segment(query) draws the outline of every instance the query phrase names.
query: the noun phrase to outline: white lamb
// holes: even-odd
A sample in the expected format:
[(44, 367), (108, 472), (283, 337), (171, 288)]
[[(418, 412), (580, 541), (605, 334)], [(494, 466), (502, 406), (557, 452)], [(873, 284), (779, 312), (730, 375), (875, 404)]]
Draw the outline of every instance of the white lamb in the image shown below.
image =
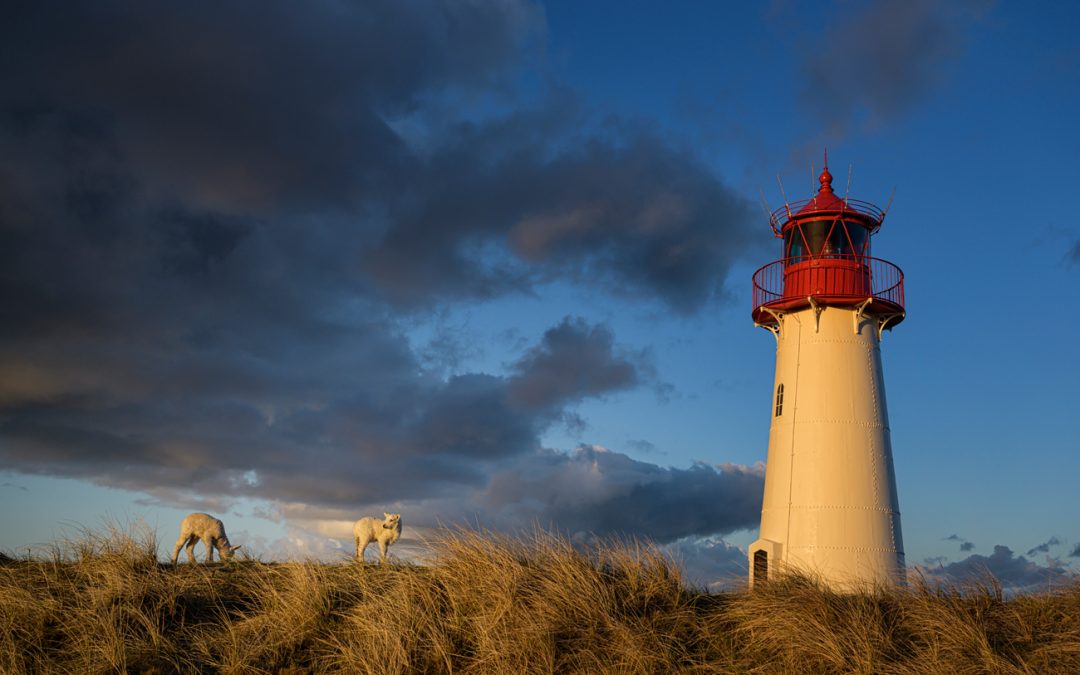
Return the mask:
[(357, 560), (362, 563), (364, 551), (369, 543), (377, 540), (380, 551), (380, 562), (385, 564), (388, 546), (399, 540), (401, 532), (400, 514), (384, 513), (384, 520), (380, 521), (376, 518), (366, 517), (359, 519), (354, 526), (354, 534)]
[(212, 562), (214, 548), (218, 550), (223, 561), (232, 559), (234, 552), (242, 546), (231, 546), (223, 525), (222, 521), (204, 513), (192, 513), (184, 518), (180, 527), (180, 535), (176, 543), (172, 557), (172, 563), (176, 565), (181, 548), (186, 545), (189, 562), (195, 564), (194, 548), (196, 543), (201, 540), (207, 548), (206, 562)]

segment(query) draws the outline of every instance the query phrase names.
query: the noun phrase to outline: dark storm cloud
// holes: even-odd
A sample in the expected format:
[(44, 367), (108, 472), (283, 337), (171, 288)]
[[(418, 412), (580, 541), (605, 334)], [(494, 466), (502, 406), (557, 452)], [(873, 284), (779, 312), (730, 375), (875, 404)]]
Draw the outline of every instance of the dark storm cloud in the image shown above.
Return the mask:
[[(718, 181), (690, 152), (672, 146), (645, 125), (608, 117), (601, 127), (565, 94), (556, 94), (532, 108), (480, 122), (456, 120), (443, 106), (423, 107), (448, 91), (501, 91), (525, 52), (525, 43), (542, 32), (542, 11), (524, 2), (446, 3), (264, 3), (256, 10), (244, 3), (96, 3), (72, 8), (65, 4), (26, 3), (5, 23), (2, 104), (6, 148), (0, 192), (27, 209), (15, 218), (66, 222), (37, 223), (90, 238), (91, 242), (54, 243), (63, 261), (69, 247), (112, 244), (131, 256), (137, 243), (174, 271), (202, 272), (258, 227), (273, 233), (272, 250), (260, 254), (307, 252), (328, 281), (410, 308), (463, 297), (490, 298), (556, 276), (656, 298), (681, 311), (692, 311), (715, 294), (730, 265), (747, 248), (748, 203)], [(87, 272), (76, 267), (65, 275), (80, 280)], [(67, 206), (44, 214), (43, 204)], [(44, 243), (31, 236), (26, 249)]]
[[(6, 460), (26, 471), (90, 477), (107, 484), (136, 489), (179, 486), (204, 494), (257, 496), (332, 504), (435, 496), (485, 482), (484, 463), (520, 455), (536, 448), (538, 435), (571, 402), (628, 388), (645, 378), (635, 364), (622, 358), (609, 330), (569, 318), (548, 332), (543, 342), (523, 356), (510, 377), (476, 374), (417, 380), (410, 355), (387, 327), (355, 328), (346, 335), (353, 352), (327, 337), (292, 347), (306, 369), (277, 368), (271, 363), (255, 363), (249, 371), (237, 366), (226, 378), (188, 371), (202, 366), (199, 354), (177, 349), (169, 355), (176, 363), (155, 372), (153, 397), (130, 393), (109, 379), (115, 364), (85, 363), (85, 372), (72, 375), (97, 392), (79, 399), (50, 399), (5, 407), (0, 429), (6, 441), (0, 450)], [(534, 399), (516, 394), (550, 378), (553, 367), (571, 361), (587, 387), (567, 387)]]
[(1030, 556), (1036, 553), (1048, 553), (1050, 548), (1058, 546), (1062, 543), (1056, 536), (1052, 536), (1046, 541), (1034, 547), (1027, 552), (1027, 555)]
[[(574, 423), (577, 402), (653, 382), (647, 354), (620, 347), (609, 328), (570, 318), (552, 328), (503, 373), (461, 372), (453, 339), (433, 345), (430, 359), (411, 344), (402, 313), (531, 290), (551, 280), (595, 286), (689, 313), (715, 297), (732, 264), (747, 250), (748, 205), (690, 152), (667, 141), (647, 125), (594, 115), (574, 105), (572, 93), (537, 96), (529, 108), (514, 100), (513, 79), (543, 28), (542, 11), (527, 2), (316, 2), (304, 3), (18, 3), (7, 9), (0, 32), (0, 459), (16, 471), (77, 477), (148, 493), (170, 503), (248, 495), (333, 507), (417, 499), (458, 500), (537, 448), (539, 434), (553, 422)], [(619, 500), (698, 508), (664, 538), (727, 530), (745, 522), (743, 495), (759, 477), (701, 467), (683, 471), (639, 466), (643, 478), (613, 490), (589, 529), (620, 530)], [(732, 503), (678, 498), (681, 491), (732, 490)], [(469, 98), (491, 97), (481, 116), (454, 107)]]
[(397, 2), (340, 3), (318, 0), (301, 4), (285, 2), (97, 3), (19, 2), (6, 14), (4, 28), (4, 103), (26, 119), (53, 111), (75, 112), (117, 134), (123, 151), (154, 177), (187, 190), (189, 196), (220, 204), (269, 206), (285, 203), (332, 205), (354, 201), (358, 190), (383, 186), (409, 167), (398, 140), (378, 113), (413, 109), (424, 90), (451, 85), (478, 87), (488, 85), (517, 57), (522, 39), (540, 27), (542, 16), (526, 3)]
[(963, 53), (968, 25), (980, 15), (986, 2), (939, 3), (928, 0), (875, 0), (853, 10), (847, 5), (840, 5), (847, 13), (823, 29), (819, 37), (803, 45), (802, 69), (805, 80), (801, 98), (813, 108), (833, 132), (844, 132), (863, 116), (870, 125), (882, 123), (904, 112), (945, 80), (949, 64)]
[(1049, 565), (1043, 566), (1029, 560), (1022, 556), (1016, 556), (1008, 546), (996, 545), (993, 553), (989, 556), (975, 554), (961, 561), (934, 568), (923, 568), (919, 570), (928, 580), (949, 583), (984, 582), (988, 572), (1008, 590), (1016, 592), (1045, 590), (1049, 586), (1070, 581), (1075, 578), (1074, 574), (1051, 560)]
[(519, 404), (536, 409), (546, 409), (565, 401), (572, 401), (632, 387), (639, 383), (641, 364), (648, 363), (642, 354), (614, 358), (614, 334), (604, 326), (589, 326), (581, 319), (568, 319), (545, 332), (541, 344), (529, 351), (515, 366), (515, 376), (511, 384), (510, 394)]
[(759, 520), (764, 473), (764, 466), (749, 467), (730, 465), (716, 467), (700, 464), (683, 469), (642, 462), (598, 446), (581, 446), (569, 454), (547, 451), (526, 457), (493, 477), (479, 500), (483, 506), (501, 517), (501, 525), (551, 524), (573, 535), (639, 534), (664, 544), (687, 537), (724, 534), (754, 526)]
[[(716, 294), (729, 266), (751, 246), (749, 203), (716, 181), (698, 160), (664, 142), (648, 128), (609, 120), (607, 135), (584, 139), (566, 136), (566, 131), (587, 120), (563, 119), (541, 136), (533, 130), (537, 122), (525, 114), (485, 128), (467, 124), (447, 131), (446, 142), (434, 151), (425, 174), (424, 198), (392, 211), (394, 224), (366, 259), (377, 286), (391, 302), (410, 306), (448, 295), (488, 296), (528, 287), (531, 282), (557, 276), (619, 293), (651, 296), (682, 312), (692, 312)], [(483, 255), (485, 242), (506, 250), (512, 258), (493, 261)]]

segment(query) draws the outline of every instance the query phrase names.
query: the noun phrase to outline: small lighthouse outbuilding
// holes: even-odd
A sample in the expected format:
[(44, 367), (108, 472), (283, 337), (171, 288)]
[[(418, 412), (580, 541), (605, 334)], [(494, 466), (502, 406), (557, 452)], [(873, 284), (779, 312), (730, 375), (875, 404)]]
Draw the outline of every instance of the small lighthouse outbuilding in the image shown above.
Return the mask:
[(882, 332), (899, 324), (905, 316), (903, 274), (895, 264), (871, 256), (871, 238), (881, 227), (885, 213), (872, 204), (835, 195), (826, 161), (817, 194), (810, 199), (782, 206), (769, 216), (775, 236), (783, 240), (781, 258), (759, 269), (753, 276), (753, 318), (756, 325), (767, 329), (776, 336), (776, 364), (760, 536), (749, 548), (750, 584), (762, 581), (785, 569), (814, 575), (835, 590), (848, 590), (898, 582), (904, 575), (904, 554), (880, 352)]

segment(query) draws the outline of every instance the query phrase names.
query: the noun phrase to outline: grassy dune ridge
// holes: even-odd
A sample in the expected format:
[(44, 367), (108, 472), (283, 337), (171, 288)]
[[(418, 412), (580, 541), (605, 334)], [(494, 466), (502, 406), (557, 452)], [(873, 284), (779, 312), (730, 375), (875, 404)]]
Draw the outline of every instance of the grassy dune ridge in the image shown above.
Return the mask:
[(0, 672), (9, 673), (190, 672), (263, 673), (339, 672), (352, 673), (700, 672), (1011, 673), (1080, 672), (1080, 586), (1034, 596), (1004, 597), (993, 581), (960, 589), (923, 585), (856, 595), (829, 594), (808, 578), (790, 577), (752, 592), (711, 594), (686, 588), (676, 565), (650, 545), (612, 541), (582, 552), (559, 536), (538, 532), (524, 539), (466, 531), (447, 531), (434, 543), (435, 561), (431, 566), (240, 562), (207, 566), (160, 564), (152, 533), (133, 534), (114, 529), (54, 545), (50, 554), (36, 559), (0, 558)]

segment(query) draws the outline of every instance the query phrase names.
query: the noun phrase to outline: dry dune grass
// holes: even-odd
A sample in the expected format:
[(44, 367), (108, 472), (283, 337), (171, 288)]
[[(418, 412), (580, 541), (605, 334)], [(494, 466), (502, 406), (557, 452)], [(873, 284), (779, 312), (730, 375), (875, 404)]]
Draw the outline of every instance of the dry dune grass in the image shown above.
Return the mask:
[(153, 533), (113, 529), (54, 546), (51, 554), (31, 560), (0, 557), (0, 671), (10, 673), (191, 672), (254, 673), (550, 673), (752, 673), (1025, 673), (1080, 672), (1080, 587), (1040, 595), (1005, 598), (992, 580), (966, 588), (940, 588), (924, 584), (844, 596), (826, 592), (810, 579), (789, 576), (750, 592), (711, 594), (686, 588), (675, 565), (651, 546), (613, 541), (582, 552), (560, 537), (542, 533), (519, 539), (465, 531), (446, 532), (434, 545), (436, 556), (430, 567), (303, 563), (268, 564), (249, 560), (209, 566), (159, 564)]

